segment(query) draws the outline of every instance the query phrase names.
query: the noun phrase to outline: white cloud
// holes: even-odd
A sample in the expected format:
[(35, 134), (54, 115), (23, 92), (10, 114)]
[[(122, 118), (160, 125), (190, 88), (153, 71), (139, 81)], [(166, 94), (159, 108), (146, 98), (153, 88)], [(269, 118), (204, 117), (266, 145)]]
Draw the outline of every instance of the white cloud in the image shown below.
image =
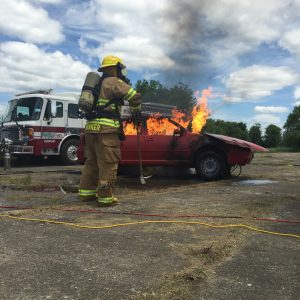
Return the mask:
[(212, 62), (217, 65), (226, 64), (229, 59), (230, 63), (240, 55), (253, 50), (262, 43), (268, 43), (277, 40), (280, 36), (282, 31), (285, 26), (285, 17), (283, 17), (283, 11), (288, 13), (287, 1), (283, 0), (273, 0), (272, 5), (267, 1), (256, 0), (248, 1), (220, 0), (216, 6), (215, 1), (207, 0), (200, 1), (198, 5), (208, 24), (207, 29), (209, 29), (214, 38), (209, 45)]
[(285, 49), (289, 50), (292, 53), (298, 56), (300, 56), (300, 28), (296, 28), (285, 32), (285, 33), (282, 37), (279, 42), (279, 45)]
[(299, 86), (295, 88), (294, 93), (294, 97), (295, 99), (299, 99), (300, 97), (300, 86)]
[(272, 124), (282, 127), (284, 122), (283, 122), (279, 116), (271, 114), (257, 114), (250, 118), (249, 121), (249, 125), (251, 126), (256, 123), (260, 123), (262, 125), (262, 129), (265, 129), (268, 125)]
[(0, 19), (0, 29), (2, 33), (8, 36), (16, 37), (26, 42), (43, 43), (55, 44), (61, 42), (64, 38), (62, 31), (62, 27), (60, 23), (48, 17), (48, 13), (45, 9), (36, 7), (24, 0), (10, 0), (1, 2)]
[(40, 4), (59, 4), (63, 2), (65, 0), (27, 0), (27, 1)]
[[(101, 56), (104, 51), (115, 54), (118, 45), (118, 52), (124, 53), (124, 60), (134, 63), (135, 69), (141, 68), (156, 69), (160, 68), (182, 70), (186, 72), (186, 66), (191, 73), (195, 67), (194, 74), (199, 74), (199, 63), (205, 64), (208, 68), (215, 67), (233, 70), (238, 66), (238, 59), (240, 55), (254, 50), (263, 43), (277, 42), (288, 28), (290, 23), (298, 21), (300, 8), (298, 0), (272, 0), (272, 5), (266, 1), (257, 0), (247, 1), (219, 0), (216, 6), (216, 1), (206, 0), (199, 1), (189, 0), (168, 0), (152, 1), (150, 5), (148, 0), (130, 0), (126, 1), (116, 0), (91, 0), (76, 3), (68, 6), (64, 20), (64, 25), (82, 35), (82, 41), (86, 41), (84, 52), (95, 57)], [(151, 56), (148, 61), (144, 63), (146, 53)], [(130, 42), (135, 42), (142, 39), (136, 46)], [(120, 40), (127, 42), (120, 47)], [(139, 46), (144, 46), (144, 52)], [(164, 67), (166, 60), (168, 68)], [(170, 64), (171, 60), (176, 63)], [(130, 48), (125, 51), (126, 46)]]
[(210, 0), (206, 0), (203, 4), (199, 2), (199, 6), (202, 6), (202, 10), (208, 19), (206, 20), (215, 27), (225, 32), (230, 32), (234, 36), (240, 36), (242, 42), (250, 42), (255, 43), (263, 41), (271, 41), (279, 36), (279, 30), (284, 21), (282, 17), (282, 10), (286, 8), (287, 1), (283, 0), (273, 0), (271, 6), (269, 2), (259, 0), (245, 1), (224, 0), (218, 1), (218, 5)]
[(74, 90), (78, 90), (82, 87), (85, 76), (91, 70), (88, 66), (79, 61), (74, 60), (70, 55), (66, 55), (59, 51), (51, 52), (47, 52), (39, 48), (35, 45), (18, 42), (8, 42), (0, 44), (0, 92), (14, 92), (25, 91), (29, 89), (52, 88), (56, 88), (60, 87)]
[(227, 95), (227, 101), (237, 102), (244, 101), (255, 101), (263, 99), (265, 97), (272, 95), (272, 93), (285, 87), (295, 84), (300, 77), (294, 71), (287, 67), (273, 67), (262, 65), (253, 65), (253, 66), (241, 69), (237, 71), (230, 74), (225, 80), (225, 85), (228, 90)]
[(143, 76), (144, 79), (150, 81), (148, 80), (152, 80), (156, 78), (159, 74), (160, 73), (155, 72), (153, 73), (145, 73)]
[[(144, 69), (168, 69), (174, 66), (174, 62), (167, 53), (166, 48), (167, 43), (164, 39), (163, 18), (159, 16), (166, 8), (166, 1), (156, 2), (150, 5), (148, 1), (144, 0), (139, 1), (99, 0), (93, 0), (88, 2), (84, 2), (69, 8), (66, 14), (66, 21), (65, 26), (82, 33), (82, 37), (79, 41), (80, 48), (82, 52), (93, 57), (97, 57), (101, 60), (105, 54), (112, 54), (121, 56), (126, 64), (130, 69), (141, 71)], [(99, 45), (94, 47), (96, 41)]]
[(297, 86), (294, 91), (294, 98), (295, 100), (294, 105), (296, 106), (300, 105), (300, 86)]
[(289, 109), (288, 107), (280, 106), (255, 106), (254, 110), (259, 113), (285, 113), (289, 111)]
[(162, 50), (154, 44), (147, 38), (140, 37), (134, 36), (123, 37), (125, 38), (114, 39), (97, 48), (92, 49), (87, 48), (81, 40), (81, 50), (93, 56), (98, 56), (100, 60), (109, 53), (122, 57), (125, 61), (128, 66), (133, 70), (137, 70), (140, 68), (153, 68), (168, 69), (174, 65), (174, 61), (169, 58)]

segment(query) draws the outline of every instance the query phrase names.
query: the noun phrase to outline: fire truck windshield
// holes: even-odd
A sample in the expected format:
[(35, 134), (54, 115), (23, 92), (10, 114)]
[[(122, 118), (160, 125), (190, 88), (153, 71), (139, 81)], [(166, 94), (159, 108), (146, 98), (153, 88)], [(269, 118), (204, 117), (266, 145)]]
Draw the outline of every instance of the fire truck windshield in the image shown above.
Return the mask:
[(10, 101), (9, 104), (8, 108), (8, 112), (6, 116), (3, 121), (5, 122), (16, 121), (23, 121), (38, 120), (40, 117), (41, 112), (43, 103), (43, 99), (42, 98), (34, 97), (28, 97), (30, 98), (15, 99)]

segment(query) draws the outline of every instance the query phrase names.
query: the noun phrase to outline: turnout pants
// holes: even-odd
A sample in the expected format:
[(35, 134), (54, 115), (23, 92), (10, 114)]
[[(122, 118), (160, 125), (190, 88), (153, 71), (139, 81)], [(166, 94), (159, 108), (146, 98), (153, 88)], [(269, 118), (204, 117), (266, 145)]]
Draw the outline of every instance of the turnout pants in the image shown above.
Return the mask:
[(117, 174), (118, 163), (120, 159), (120, 142), (118, 132), (111, 133), (85, 133), (85, 140), (84, 151), (86, 159), (80, 181), (79, 197), (83, 200), (89, 200), (98, 199), (98, 202), (107, 203), (113, 202), (113, 190)]

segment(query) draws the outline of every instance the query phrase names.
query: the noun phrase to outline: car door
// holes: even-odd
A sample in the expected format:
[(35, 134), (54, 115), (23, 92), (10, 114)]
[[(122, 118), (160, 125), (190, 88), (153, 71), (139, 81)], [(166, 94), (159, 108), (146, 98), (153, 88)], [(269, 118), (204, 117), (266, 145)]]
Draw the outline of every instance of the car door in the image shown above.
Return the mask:
[(144, 136), (143, 160), (152, 164), (163, 165), (170, 165), (188, 161), (190, 157), (190, 148), (189, 146), (190, 136), (187, 131), (171, 126), (173, 128), (172, 132), (168, 131), (168, 134), (149, 134)]
[[(139, 163), (139, 148), (140, 148), (142, 156), (142, 160), (144, 160), (144, 157), (143, 152), (145, 148), (145, 137), (146, 129), (144, 124), (140, 127), (139, 136), (137, 136), (137, 132), (132, 123), (126, 124), (126, 122), (123, 123), (124, 129), (124, 131), (126, 135), (126, 139), (121, 142), (121, 159), (120, 164), (125, 165), (135, 165)], [(128, 130), (128, 127), (130, 127), (130, 130)]]

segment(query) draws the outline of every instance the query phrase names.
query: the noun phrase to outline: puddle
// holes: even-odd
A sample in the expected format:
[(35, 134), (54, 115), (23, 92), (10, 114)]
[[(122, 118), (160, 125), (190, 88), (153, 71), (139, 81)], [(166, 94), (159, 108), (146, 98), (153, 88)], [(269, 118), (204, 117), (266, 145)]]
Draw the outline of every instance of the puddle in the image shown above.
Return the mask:
[(278, 181), (268, 180), (242, 180), (234, 182), (231, 184), (234, 186), (253, 186), (260, 185), (273, 184), (277, 182)]

